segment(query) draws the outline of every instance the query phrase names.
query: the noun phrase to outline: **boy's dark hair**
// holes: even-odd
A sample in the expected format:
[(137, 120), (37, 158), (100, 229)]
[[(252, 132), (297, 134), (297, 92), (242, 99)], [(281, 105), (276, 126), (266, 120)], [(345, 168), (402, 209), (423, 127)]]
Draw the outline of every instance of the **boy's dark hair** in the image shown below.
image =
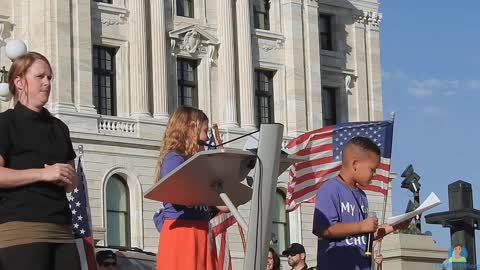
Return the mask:
[(377, 154), (379, 156), (381, 156), (381, 151), (378, 145), (374, 143), (371, 139), (365, 137), (357, 136), (358, 137), (354, 137), (346, 144), (352, 144), (359, 147), (364, 150), (367, 151)]

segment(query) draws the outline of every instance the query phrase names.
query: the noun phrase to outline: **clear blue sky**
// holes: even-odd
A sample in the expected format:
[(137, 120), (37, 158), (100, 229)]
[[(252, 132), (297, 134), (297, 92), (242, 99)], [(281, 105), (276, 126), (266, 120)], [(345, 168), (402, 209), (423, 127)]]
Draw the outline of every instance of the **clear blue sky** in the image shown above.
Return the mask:
[[(390, 111), (396, 111), (392, 160), (393, 171), (400, 175), (410, 162), (421, 177), (421, 201), (431, 192), (435, 192), (444, 203), (426, 213), (448, 210), (448, 184), (460, 179), (471, 183), (473, 187), (474, 207), (480, 210), (480, 108), (480, 26), (478, 15), (480, 8), (480, 1), (464, 1), (458, 2), (426, 0), (385, 0), (380, 3), (380, 11), (384, 14), (381, 26), (381, 56), (382, 60), (384, 111), (386, 120)], [(408, 201), (412, 197), (410, 192), (400, 188), (401, 179), (399, 176), (393, 183), (393, 210), (395, 215), (404, 212)], [(427, 225), (422, 217), (422, 231), (432, 231), (434, 240), (442, 247), (450, 247), (449, 230), (438, 225)], [(476, 232), (477, 263), (480, 263), (480, 232)]]

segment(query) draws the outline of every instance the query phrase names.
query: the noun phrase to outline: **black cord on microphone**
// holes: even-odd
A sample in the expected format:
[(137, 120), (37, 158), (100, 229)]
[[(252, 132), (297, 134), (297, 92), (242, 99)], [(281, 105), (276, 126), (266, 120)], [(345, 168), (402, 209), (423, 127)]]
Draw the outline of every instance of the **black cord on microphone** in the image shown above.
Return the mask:
[(370, 257), (372, 256), (373, 250), (374, 233), (372, 232), (367, 234), (367, 238), (366, 245), (365, 256)]

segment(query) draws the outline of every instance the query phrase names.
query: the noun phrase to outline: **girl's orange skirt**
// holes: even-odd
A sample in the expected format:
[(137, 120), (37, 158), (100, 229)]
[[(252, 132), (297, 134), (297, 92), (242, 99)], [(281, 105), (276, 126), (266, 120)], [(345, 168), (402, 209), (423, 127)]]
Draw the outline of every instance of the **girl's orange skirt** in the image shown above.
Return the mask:
[(160, 234), (159, 244), (157, 256), (157, 270), (216, 270), (216, 257), (214, 249), (214, 242), (209, 239), (208, 232), (208, 221), (194, 220), (175, 220), (167, 219), (163, 224)]

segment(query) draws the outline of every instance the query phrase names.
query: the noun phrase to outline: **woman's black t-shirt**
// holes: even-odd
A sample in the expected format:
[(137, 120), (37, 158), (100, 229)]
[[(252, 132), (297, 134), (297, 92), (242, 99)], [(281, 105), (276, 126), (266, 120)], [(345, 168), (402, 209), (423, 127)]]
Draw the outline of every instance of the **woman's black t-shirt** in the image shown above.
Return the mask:
[[(67, 163), (76, 157), (71, 141), (68, 128), (62, 121), (54, 117), (45, 108), (40, 112), (34, 112), (18, 102), (13, 109), (0, 113), (0, 154), (5, 161), (5, 167), (12, 169), (19, 170), (38, 168), (44, 168), (45, 164), (52, 165), (56, 163)], [(42, 222), (61, 224), (71, 224), (71, 214), (64, 188), (52, 183), (40, 181), (34, 183), (13, 188), (0, 188), (0, 223), (13, 221)]]

